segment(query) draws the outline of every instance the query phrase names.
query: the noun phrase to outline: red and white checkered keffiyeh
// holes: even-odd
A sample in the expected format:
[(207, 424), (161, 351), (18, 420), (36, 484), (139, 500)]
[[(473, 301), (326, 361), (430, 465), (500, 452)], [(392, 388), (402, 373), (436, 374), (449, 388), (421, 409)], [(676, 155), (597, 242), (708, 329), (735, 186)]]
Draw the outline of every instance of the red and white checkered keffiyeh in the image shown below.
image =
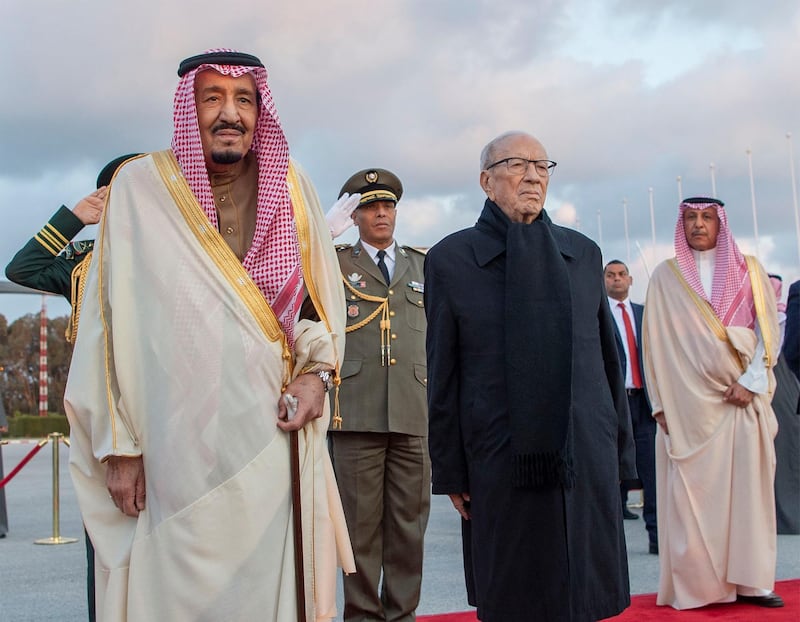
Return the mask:
[[(716, 203), (690, 203), (682, 202), (679, 207), (679, 216), (675, 231), (674, 243), (677, 262), (684, 277), (689, 285), (700, 297), (709, 302), (715, 313), (725, 326), (741, 326), (754, 328), (755, 320), (755, 311), (751, 285), (744, 256), (739, 249), (728, 226), (727, 216), (723, 207)], [(703, 288), (694, 256), (686, 238), (683, 219), (686, 209), (702, 210), (710, 207), (716, 208), (720, 223), (717, 240), (715, 265), (710, 300)]]
[[(290, 345), (294, 343), (294, 324), (303, 298), (303, 282), (299, 249), (291, 202), (287, 185), (289, 150), (267, 82), (267, 71), (262, 67), (204, 64), (184, 75), (179, 81), (174, 100), (174, 129), (172, 149), (190, 188), (213, 226), (219, 228), (213, 195), (205, 162), (197, 116), (194, 88), (195, 75), (200, 71), (212, 69), (222, 74), (237, 77), (250, 73), (262, 98), (251, 150), (255, 153), (258, 165), (257, 218), (253, 242), (243, 261), (243, 266), (264, 295), (281, 323)], [(233, 52), (234, 50), (219, 48), (205, 52)]]

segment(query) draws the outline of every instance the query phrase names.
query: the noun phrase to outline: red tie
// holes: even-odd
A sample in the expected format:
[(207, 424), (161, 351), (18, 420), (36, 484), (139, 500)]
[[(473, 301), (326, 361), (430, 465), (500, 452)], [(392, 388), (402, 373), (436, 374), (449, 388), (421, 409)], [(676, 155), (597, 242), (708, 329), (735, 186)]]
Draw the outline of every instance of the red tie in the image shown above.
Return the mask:
[(629, 356), (629, 360), (634, 388), (642, 388), (642, 383), (639, 365), (638, 352), (636, 343), (630, 318), (625, 305), (619, 301), (618, 306), (621, 310), (625, 327)]

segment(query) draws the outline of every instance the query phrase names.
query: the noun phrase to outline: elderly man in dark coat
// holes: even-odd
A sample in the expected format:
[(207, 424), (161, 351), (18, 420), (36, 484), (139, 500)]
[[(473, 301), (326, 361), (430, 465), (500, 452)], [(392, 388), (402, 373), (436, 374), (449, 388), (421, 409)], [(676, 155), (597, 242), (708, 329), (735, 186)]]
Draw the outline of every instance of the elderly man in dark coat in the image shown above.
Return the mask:
[(553, 224), (543, 209), (550, 174), (555, 166), (538, 140), (523, 132), (509, 132), (494, 139), (482, 151), (480, 183), (488, 198), (476, 226), (449, 236), (430, 249), (425, 263), (428, 366), (429, 438), (434, 494), (448, 494), (461, 517), (468, 597), (482, 622), (587, 621), (614, 616), (630, 605), (628, 574), (618, 481), (636, 478), (633, 444), (626, 396), (602, 274), (601, 254), (597, 245), (579, 233)]

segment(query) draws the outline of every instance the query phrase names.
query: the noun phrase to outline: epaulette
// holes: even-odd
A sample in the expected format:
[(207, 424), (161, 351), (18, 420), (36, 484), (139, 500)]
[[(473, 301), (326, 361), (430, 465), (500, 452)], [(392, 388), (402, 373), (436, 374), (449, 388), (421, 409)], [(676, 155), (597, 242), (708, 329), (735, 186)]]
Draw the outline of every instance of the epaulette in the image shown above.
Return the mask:
[(425, 255), (427, 254), (428, 249), (426, 246), (425, 248), (415, 247), (403, 245), (402, 248), (408, 251), (411, 251), (424, 256)]
[(336, 252), (337, 252), (351, 248), (352, 248), (353, 245), (349, 243), (343, 243), (341, 244), (336, 244), (335, 247)]
[(64, 251), (64, 257), (67, 259), (71, 259), (75, 257), (87, 254), (93, 250), (94, 240), (82, 240), (80, 241), (73, 241), (67, 245)]

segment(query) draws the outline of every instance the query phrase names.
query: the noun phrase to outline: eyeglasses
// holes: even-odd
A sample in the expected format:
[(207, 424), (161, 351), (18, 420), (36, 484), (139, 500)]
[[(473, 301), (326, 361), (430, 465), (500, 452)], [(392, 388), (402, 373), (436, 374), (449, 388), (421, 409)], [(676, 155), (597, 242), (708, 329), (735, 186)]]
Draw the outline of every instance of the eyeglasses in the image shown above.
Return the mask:
[(523, 175), (527, 172), (529, 164), (533, 164), (538, 175), (543, 177), (552, 175), (553, 171), (557, 164), (555, 161), (547, 160), (530, 160), (525, 158), (513, 157), (502, 159), (486, 167), (486, 171), (490, 169), (504, 163), (509, 173), (513, 175)]

